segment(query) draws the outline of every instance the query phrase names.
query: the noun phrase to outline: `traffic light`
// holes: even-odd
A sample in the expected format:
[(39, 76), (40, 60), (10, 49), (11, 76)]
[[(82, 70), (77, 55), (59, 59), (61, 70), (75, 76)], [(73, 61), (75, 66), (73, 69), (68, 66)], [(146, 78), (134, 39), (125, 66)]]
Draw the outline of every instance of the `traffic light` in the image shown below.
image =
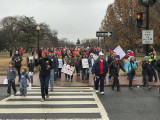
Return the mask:
[(140, 28), (143, 24), (143, 15), (140, 11), (138, 14), (137, 12), (137, 26)]
[(139, 5), (145, 5), (143, 6), (150, 5), (151, 6), (155, 4), (156, 2), (156, 0), (140, 0), (138, 1)]

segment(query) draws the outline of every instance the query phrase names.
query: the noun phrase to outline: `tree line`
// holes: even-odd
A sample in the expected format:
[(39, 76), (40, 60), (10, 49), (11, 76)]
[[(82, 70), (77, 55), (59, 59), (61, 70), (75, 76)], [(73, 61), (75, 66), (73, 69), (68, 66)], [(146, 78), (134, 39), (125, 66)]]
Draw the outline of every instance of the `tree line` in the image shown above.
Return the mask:
[[(45, 23), (37, 23), (34, 17), (20, 16), (6, 16), (8, 17), (4, 17), (0, 22), (0, 51), (6, 49), (6, 50), (11, 49), (9, 48), (16, 49), (22, 47), (26, 50), (26, 52), (30, 51), (32, 49), (37, 49), (38, 33), (38, 32), (36, 29), (37, 25), (41, 26), (40, 27), (39, 36), (40, 43), (40, 47), (54, 47), (63, 46), (64, 42), (63, 43), (63, 39), (61, 40), (58, 39), (58, 31), (54, 29), (51, 29), (49, 25)], [(68, 41), (65, 41), (65, 45), (69, 45)]]
[[(100, 31), (106, 31), (113, 32), (113, 37), (107, 38), (106, 39), (106, 43), (108, 48), (112, 49), (116, 47), (117, 45), (121, 45), (124, 49), (130, 49), (134, 50), (135, 48), (139, 48), (144, 47), (142, 44), (142, 30), (146, 28), (138, 28), (136, 25), (136, 21), (137, 13), (141, 11), (142, 12), (146, 12), (146, 8), (144, 6), (140, 6), (138, 3), (138, 0), (114, 0), (114, 2), (108, 6), (106, 11), (104, 19), (103, 19), (101, 24)], [(157, 49), (160, 44), (159, 39), (160, 41), (160, 6), (160, 0), (158, 0), (154, 6), (150, 7), (150, 11), (149, 28), (152, 30), (154, 30), (154, 44)], [(143, 26), (145, 26), (146, 16), (146, 15), (147, 14), (143, 13)]]

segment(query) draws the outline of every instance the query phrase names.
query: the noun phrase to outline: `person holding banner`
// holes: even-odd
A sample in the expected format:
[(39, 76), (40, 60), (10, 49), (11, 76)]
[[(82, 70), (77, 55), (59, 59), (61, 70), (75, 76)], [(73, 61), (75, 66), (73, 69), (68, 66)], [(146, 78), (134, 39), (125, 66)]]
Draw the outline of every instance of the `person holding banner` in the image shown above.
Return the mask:
[[(75, 62), (73, 58), (72, 59), (72, 54), (69, 54), (69, 58), (67, 60), (67, 65), (69, 65), (73, 67), (75, 66)], [(68, 82), (71, 78), (71, 83), (73, 80), (73, 73), (72, 76), (68, 75)]]
[(89, 77), (88, 79), (89, 64), (89, 61), (87, 55), (84, 53), (82, 56), (81, 60), (80, 61), (80, 66), (82, 67), (80, 67), (82, 71), (82, 81), (84, 81), (84, 76), (85, 78), (85, 82), (88, 82)]
[(95, 88), (95, 92), (98, 92), (99, 80), (100, 82), (100, 94), (103, 95), (104, 95), (104, 83), (105, 77), (108, 72), (108, 68), (106, 60), (104, 59), (104, 55), (101, 51), (99, 54), (99, 59), (95, 61), (95, 62), (92, 68), (92, 72), (95, 82), (94, 81)]
[(121, 68), (125, 73), (125, 70), (123, 66), (120, 61), (120, 56), (118, 55), (116, 55), (114, 60), (111, 64), (109, 68), (109, 75), (113, 76), (114, 78), (113, 85), (112, 86), (112, 90), (116, 90), (114, 88), (116, 84), (117, 88), (117, 92), (118, 91), (122, 90), (120, 88), (119, 81), (118, 76), (119, 78), (119, 72)]

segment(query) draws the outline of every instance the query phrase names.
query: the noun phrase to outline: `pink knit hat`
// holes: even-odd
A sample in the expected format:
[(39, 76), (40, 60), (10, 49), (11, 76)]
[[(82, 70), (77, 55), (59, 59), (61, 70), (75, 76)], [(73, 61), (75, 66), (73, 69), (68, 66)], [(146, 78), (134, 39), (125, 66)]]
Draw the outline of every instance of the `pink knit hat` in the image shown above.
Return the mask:
[(130, 56), (134, 56), (134, 53), (132, 52), (130, 52)]

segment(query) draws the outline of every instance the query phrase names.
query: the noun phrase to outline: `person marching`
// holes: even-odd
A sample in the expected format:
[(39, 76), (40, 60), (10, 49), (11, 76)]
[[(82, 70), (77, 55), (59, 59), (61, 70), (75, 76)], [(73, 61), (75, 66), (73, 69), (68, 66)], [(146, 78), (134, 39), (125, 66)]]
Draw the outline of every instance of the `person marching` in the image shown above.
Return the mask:
[(12, 59), (15, 63), (15, 68), (17, 69), (18, 73), (19, 76), (20, 74), (21, 65), (21, 61), (23, 61), (23, 60), (20, 55), (17, 49), (13, 57), (12, 58)]
[(55, 77), (53, 76), (57, 75), (58, 68), (57, 67), (57, 63), (58, 65), (57, 60), (51, 50), (49, 53), (49, 57), (48, 57), (52, 62), (52, 67), (50, 71), (50, 91), (53, 92), (54, 86), (54, 79)]
[(41, 88), (41, 92), (42, 98), (41, 102), (45, 101), (45, 94), (47, 99), (48, 98), (49, 98), (48, 92), (48, 88), (50, 75), (50, 70), (52, 67), (52, 62), (48, 57), (48, 52), (44, 50), (42, 52), (42, 58), (38, 60), (38, 55), (35, 56), (35, 66), (39, 66), (39, 65), (41, 66), (40, 73), (39, 77), (40, 77)]
[(122, 90), (120, 88), (119, 81), (118, 76), (119, 78), (119, 72), (121, 68), (125, 73), (125, 70), (123, 66), (120, 62), (120, 56), (118, 55), (116, 55), (114, 60), (111, 64), (109, 68), (109, 75), (113, 76), (114, 78), (113, 85), (112, 86), (112, 90), (116, 90), (114, 88), (116, 84), (117, 88), (117, 92), (118, 91)]
[(61, 80), (61, 76), (62, 64), (62, 57), (61, 52), (56, 53), (59, 55), (57, 55), (58, 61), (58, 65), (57, 78), (59, 78), (59, 80)]
[(8, 89), (7, 92), (9, 97), (11, 94), (11, 85), (13, 90), (14, 91), (14, 95), (16, 95), (17, 89), (16, 91), (15, 81), (17, 74), (16, 69), (14, 65), (15, 64), (14, 61), (11, 61), (9, 64), (7, 72), (8, 85)]
[(29, 74), (31, 81), (31, 83), (33, 83), (33, 79), (34, 67), (34, 62), (33, 64), (32, 60), (33, 59), (29, 60), (28, 66), (29, 70)]
[(149, 82), (148, 84), (150, 77), (151, 79), (150, 75), (151, 77), (153, 72), (152, 69), (152, 67), (149, 62), (149, 58), (150, 57), (146, 56), (145, 55), (144, 60), (142, 63), (142, 68), (143, 82), (143, 87), (145, 90), (146, 86), (150, 91), (151, 87), (150, 85), (149, 87)]
[(134, 56), (131, 56), (129, 61), (126, 66), (126, 72), (128, 73), (129, 83), (129, 89), (133, 90), (131, 89), (133, 89), (132, 84), (133, 78), (135, 75), (135, 70), (137, 67), (136, 61), (134, 61)]
[[(75, 62), (73, 58), (72, 59), (72, 54), (70, 54), (68, 59), (67, 60), (67, 65), (73, 66), (74, 68)], [(72, 76), (68, 75), (68, 82), (71, 78), (71, 83), (73, 80), (73, 74)]]
[(22, 73), (20, 73), (19, 80), (18, 82), (20, 82), (20, 94), (21, 92), (20, 96), (26, 96), (27, 94), (27, 79), (28, 79), (30, 83), (30, 79), (27, 73), (27, 67), (23, 66), (22, 67), (21, 69)]
[[(83, 64), (82, 61), (83, 59), (87, 59), (87, 60), (89, 64), (89, 61), (87, 55), (84, 53), (82, 56), (81, 60), (80, 61), (80, 67), (82, 71), (82, 81), (88, 82), (89, 78), (88, 77), (89, 66), (88, 64), (88, 68), (83, 68)], [(84, 79), (85, 77), (85, 81)]]
[(99, 54), (99, 59), (96, 60), (92, 68), (92, 73), (95, 81), (94, 84), (95, 88), (95, 92), (98, 92), (99, 80), (100, 82), (100, 94), (103, 95), (104, 95), (104, 83), (105, 77), (108, 72), (108, 68), (106, 60), (104, 59), (104, 55), (101, 51)]

